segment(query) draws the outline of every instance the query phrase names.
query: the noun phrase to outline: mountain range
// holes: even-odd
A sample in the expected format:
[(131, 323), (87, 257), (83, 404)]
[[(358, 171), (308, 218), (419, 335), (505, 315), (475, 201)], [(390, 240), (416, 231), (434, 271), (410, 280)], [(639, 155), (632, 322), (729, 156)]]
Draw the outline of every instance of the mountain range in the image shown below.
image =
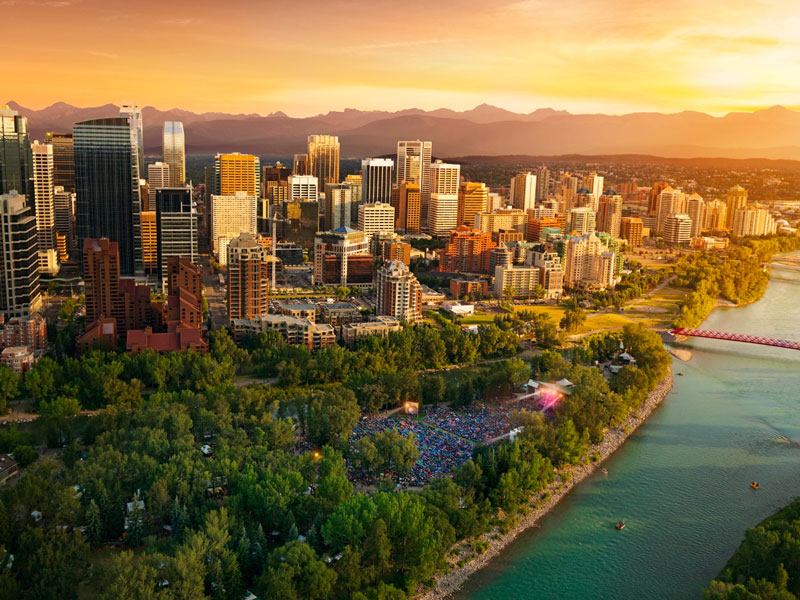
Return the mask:
[[(752, 112), (732, 112), (720, 117), (689, 111), (671, 114), (644, 112), (621, 115), (577, 114), (545, 108), (528, 113), (518, 113), (484, 104), (467, 111), (409, 109), (395, 112), (347, 110), (294, 119), (279, 111), (263, 116), (256, 114), (198, 113), (177, 109), (163, 111), (149, 106), (143, 108), (145, 152), (153, 156), (161, 153), (161, 129), (164, 121), (179, 120), (185, 125), (187, 154), (200, 154), (239, 151), (268, 156), (285, 156), (305, 151), (307, 135), (326, 133), (340, 136), (342, 158), (392, 154), (399, 139), (431, 139), (436, 156), (496, 155), (645, 154), (667, 157), (703, 157), (800, 159), (800, 113), (780, 106)], [(112, 104), (82, 108), (59, 102), (40, 110), (31, 110), (11, 101), (8, 105), (27, 117), (32, 139), (43, 139), (45, 131), (70, 131), (76, 121), (118, 115), (119, 107)]]

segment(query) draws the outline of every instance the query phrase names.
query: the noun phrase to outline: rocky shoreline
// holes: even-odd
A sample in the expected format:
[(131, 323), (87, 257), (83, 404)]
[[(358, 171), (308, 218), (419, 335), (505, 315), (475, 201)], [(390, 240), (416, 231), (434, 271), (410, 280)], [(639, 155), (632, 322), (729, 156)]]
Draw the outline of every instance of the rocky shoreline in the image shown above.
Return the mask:
[[(418, 596), (419, 600), (440, 600), (459, 590), (473, 574), (485, 566), (522, 532), (533, 526), (578, 484), (600, 467), (603, 461), (611, 455), (622, 445), (629, 435), (639, 427), (662, 401), (673, 387), (673, 377), (671, 372), (661, 380), (640, 409), (634, 412), (620, 425), (608, 431), (602, 443), (590, 447), (587, 456), (599, 455), (599, 460), (575, 466), (561, 472), (569, 475), (565, 480), (560, 474), (550, 486), (532, 498), (528, 506), (529, 510), (507, 534), (502, 534), (496, 527), (481, 536), (478, 540), (489, 545), (485, 551), (459, 568), (456, 564), (461, 556), (451, 559), (451, 570), (437, 577), (434, 588)], [(463, 547), (465, 543), (461, 542), (455, 548)]]

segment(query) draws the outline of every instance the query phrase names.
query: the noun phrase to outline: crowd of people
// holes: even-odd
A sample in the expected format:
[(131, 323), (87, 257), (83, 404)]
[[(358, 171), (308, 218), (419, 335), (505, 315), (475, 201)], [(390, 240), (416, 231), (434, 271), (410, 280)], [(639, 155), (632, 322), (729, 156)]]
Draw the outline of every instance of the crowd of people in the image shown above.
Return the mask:
[(457, 410), (439, 406), (428, 408), (424, 415), (424, 421), (453, 434), (477, 443), (485, 443), (508, 432), (510, 428), (509, 422), (511, 411), (500, 407), (480, 405)]
[[(406, 437), (413, 433), (415, 437), (419, 456), (409, 476), (396, 479), (401, 486), (422, 486), (435, 478), (447, 476), (456, 468), (471, 458), (473, 449), (473, 444), (448, 433), (407, 417), (391, 418), (384, 417), (375, 419), (363, 419), (356, 425), (350, 438), (351, 446), (364, 436), (370, 436), (391, 429)], [(352, 479), (364, 484), (375, 483), (362, 470), (351, 464), (349, 471)]]

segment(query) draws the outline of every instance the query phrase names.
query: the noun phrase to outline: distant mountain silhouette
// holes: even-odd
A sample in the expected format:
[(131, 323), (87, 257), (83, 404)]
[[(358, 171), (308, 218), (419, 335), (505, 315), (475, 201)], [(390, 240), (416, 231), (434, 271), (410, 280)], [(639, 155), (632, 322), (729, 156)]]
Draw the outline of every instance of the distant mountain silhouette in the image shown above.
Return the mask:
[[(208, 154), (223, 151), (251, 152), (266, 156), (285, 155), (303, 151), (308, 134), (327, 133), (340, 136), (343, 158), (393, 153), (398, 139), (427, 139), (433, 141), (435, 153), (440, 156), (492, 155), (647, 154), (668, 157), (704, 157), (800, 159), (800, 113), (780, 106), (748, 113), (736, 112), (720, 117), (689, 111), (674, 114), (634, 113), (623, 115), (584, 114), (578, 115), (546, 108), (523, 114), (484, 104), (463, 112), (443, 108), (429, 112), (414, 108), (395, 112), (347, 109), (305, 118), (293, 118), (280, 111), (264, 116), (255, 114), (195, 113), (178, 109), (163, 111), (148, 106), (143, 109), (145, 152), (158, 155), (161, 149), (161, 130), (164, 120), (181, 120), (186, 127), (187, 152)], [(10, 101), (8, 105), (28, 117), (32, 137), (41, 139), (46, 131), (70, 131), (74, 122), (119, 114), (116, 105), (81, 108), (60, 102), (40, 110), (28, 109)]]

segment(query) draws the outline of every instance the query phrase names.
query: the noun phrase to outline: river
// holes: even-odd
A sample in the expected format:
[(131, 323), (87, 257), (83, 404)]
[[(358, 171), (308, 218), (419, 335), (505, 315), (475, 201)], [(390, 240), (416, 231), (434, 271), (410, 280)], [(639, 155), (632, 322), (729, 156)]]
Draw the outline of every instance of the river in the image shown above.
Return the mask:
[[(699, 599), (703, 588), (719, 572), (742, 539), (745, 531), (800, 494), (800, 351), (695, 338), (681, 345), (695, 353), (690, 363), (674, 361), (675, 387), (646, 423), (606, 462), (608, 476), (598, 471), (582, 483), (534, 528), (519, 536), (498, 558), (468, 580), (458, 600)], [(800, 340), (800, 274), (775, 271), (763, 299), (746, 307), (717, 309), (704, 321), (703, 328)], [(620, 532), (612, 525), (623, 518), (628, 525)], [(748, 486), (755, 479), (762, 487), (757, 492)]]

